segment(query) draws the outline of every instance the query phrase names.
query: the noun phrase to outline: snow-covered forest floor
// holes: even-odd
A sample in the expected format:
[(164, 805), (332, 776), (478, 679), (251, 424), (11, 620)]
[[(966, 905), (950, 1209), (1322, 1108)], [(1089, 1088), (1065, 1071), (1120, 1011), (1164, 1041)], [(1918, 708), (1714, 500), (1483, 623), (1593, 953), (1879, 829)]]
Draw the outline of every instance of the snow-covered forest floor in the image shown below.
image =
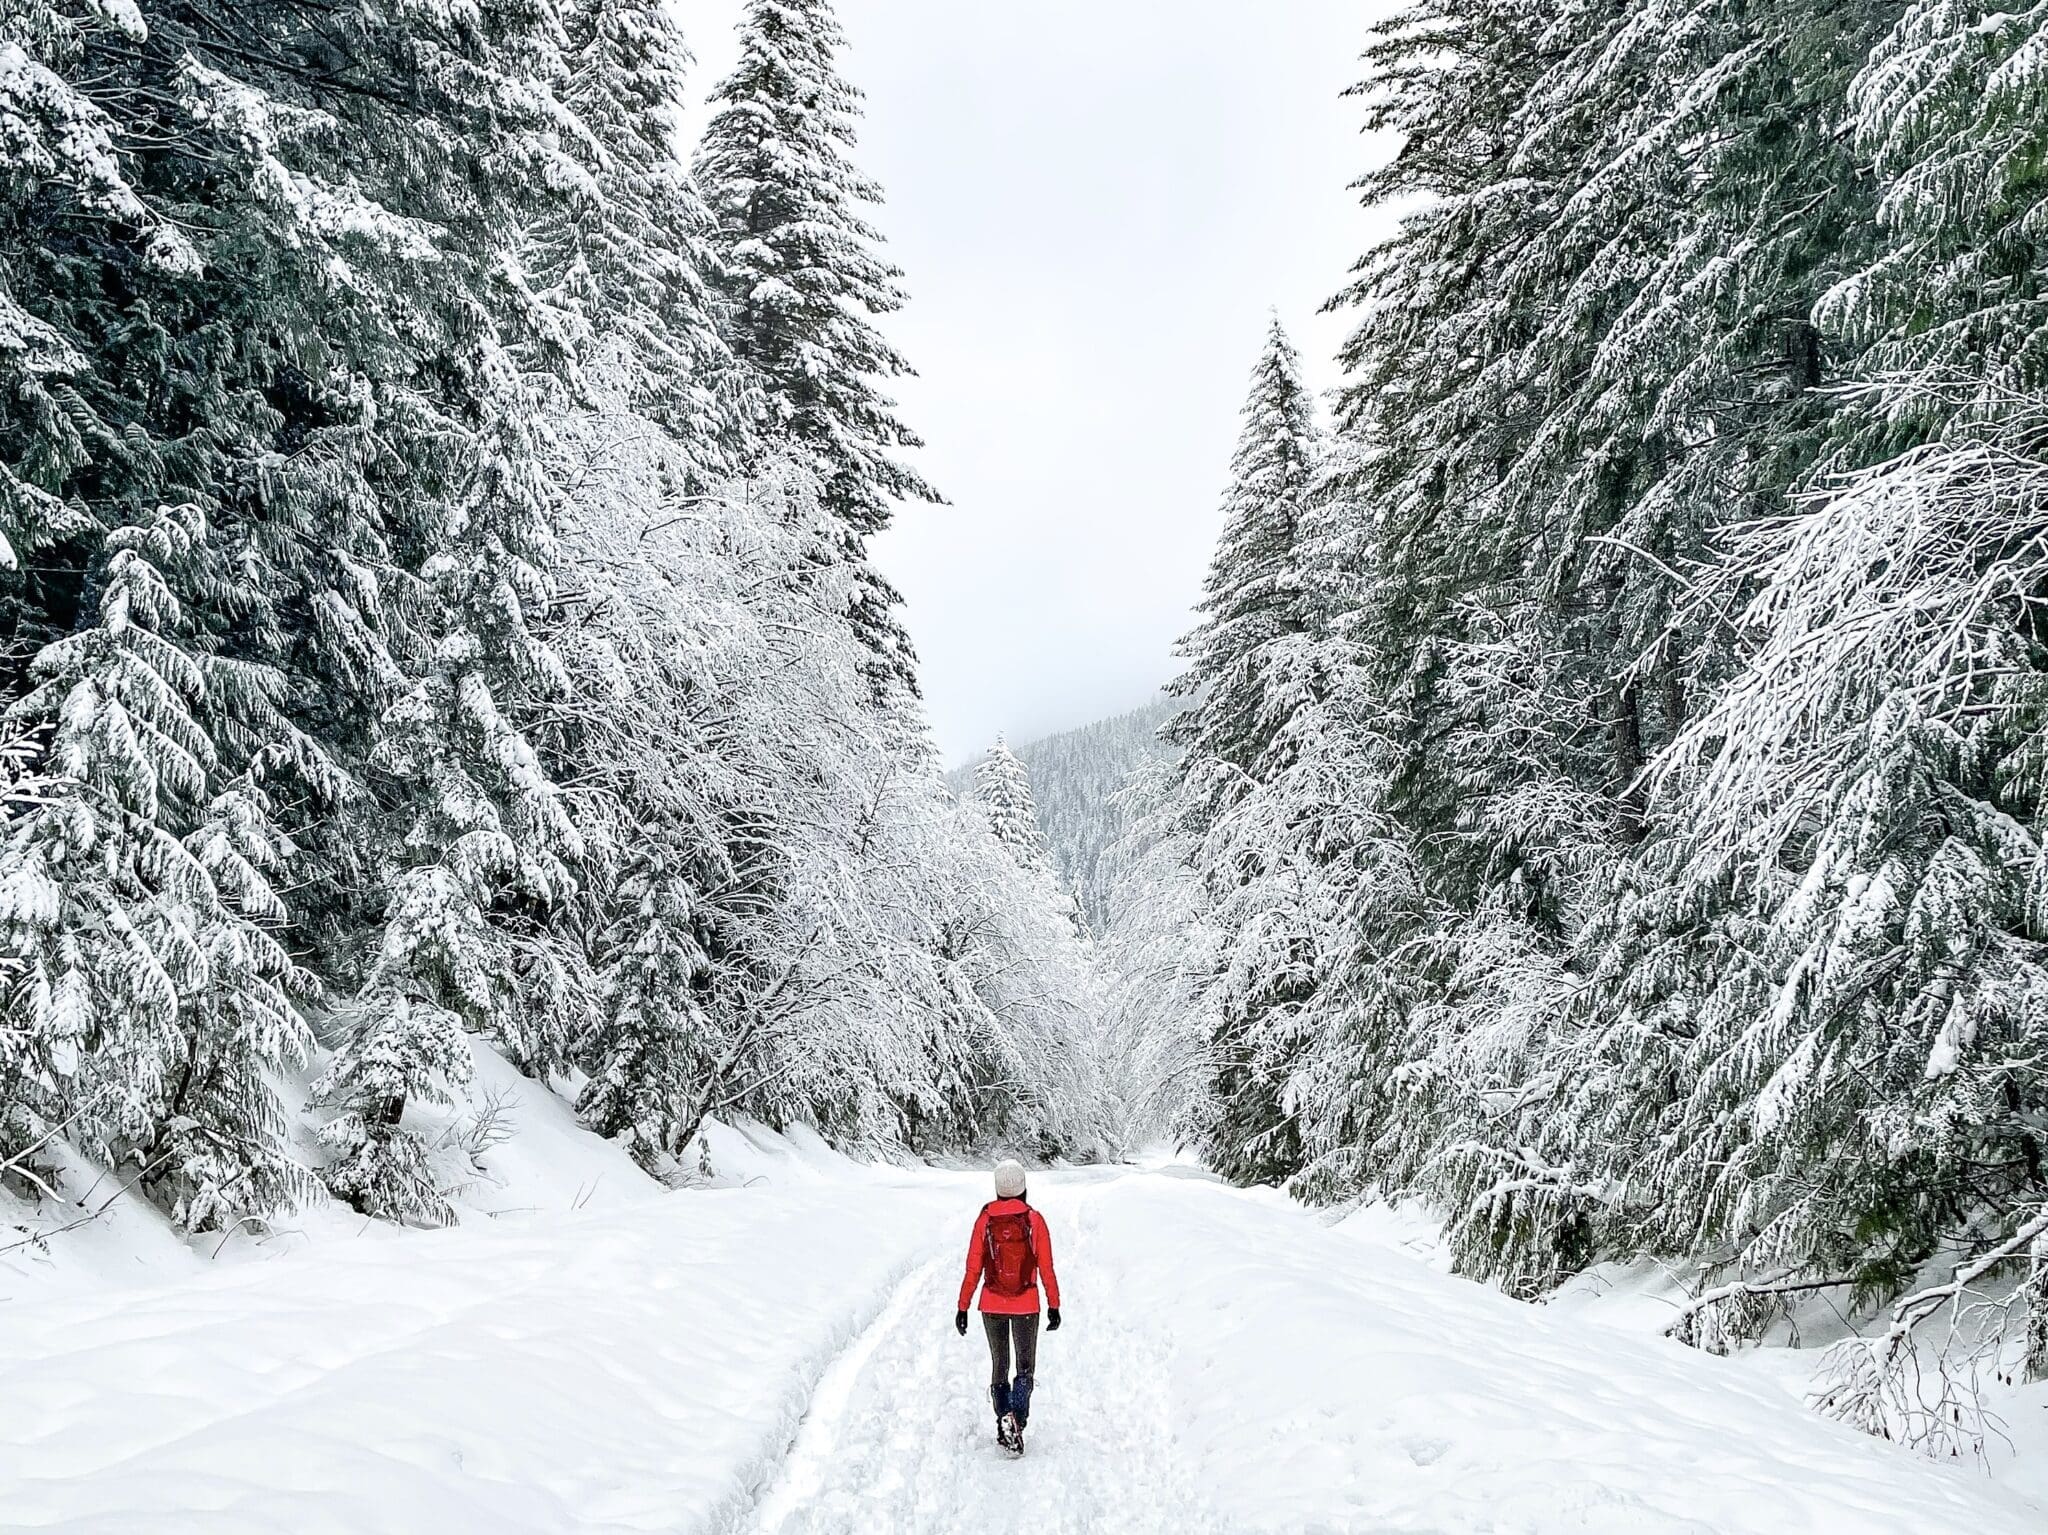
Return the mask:
[(1756, 1355), (1716, 1360), (1600, 1317), (1522, 1305), (1440, 1271), (1397, 1224), (1367, 1215), (1332, 1227), (1270, 1192), (1238, 1192), (1182, 1165), (1041, 1173), (1033, 1192), (1055, 1231), (1067, 1326), (1043, 1339), (1030, 1454), (1012, 1463), (989, 1442), (982, 1343), (951, 1328), (961, 1237), (985, 1193), (981, 1172), (859, 1167), (813, 1142), (716, 1129), (711, 1160), (725, 1186), (665, 1194), (543, 1102), (482, 1164), (506, 1186), (474, 1190), (464, 1229), (419, 1235), (318, 1216), (300, 1239), (233, 1246), (218, 1264), (147, 1247), (147, 1223), (97, 1224), (0, 1273), (0, 1507), (8, 1530), (261, 1532), (944, 1531), (1004, 1527), (1022, 1509), (1034, 1531), (1351, 1531), (1755, 1535), (2037, 1531), (2042, 1506), (1973, 1465), (1936, 1466), (1814, 1417)]

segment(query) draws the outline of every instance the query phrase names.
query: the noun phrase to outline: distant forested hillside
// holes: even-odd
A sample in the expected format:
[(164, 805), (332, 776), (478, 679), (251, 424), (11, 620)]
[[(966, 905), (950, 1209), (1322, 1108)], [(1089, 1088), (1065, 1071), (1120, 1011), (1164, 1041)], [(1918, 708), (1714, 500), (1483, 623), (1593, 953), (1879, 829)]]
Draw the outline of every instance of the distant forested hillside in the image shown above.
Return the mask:
[[(1091, 932), (1101, 933), (1108, 925), (1114, 869), (1107, 855), (1127, 829), (1127, 819), (1115, 799), (1129, 774), (1146, 763), (1174, 757), (1177, 751), (1159, 738), (1159, 727), (1183, 706), (1179, 701), (1161, 696), (1131, 711), (1012, 748), (1027, 767), (1043, 840), (1063, 884), (1075, 894)], [(956, 793), (965, 793), (973, 781), (973, 764), (956, 769), (948, 778)]]

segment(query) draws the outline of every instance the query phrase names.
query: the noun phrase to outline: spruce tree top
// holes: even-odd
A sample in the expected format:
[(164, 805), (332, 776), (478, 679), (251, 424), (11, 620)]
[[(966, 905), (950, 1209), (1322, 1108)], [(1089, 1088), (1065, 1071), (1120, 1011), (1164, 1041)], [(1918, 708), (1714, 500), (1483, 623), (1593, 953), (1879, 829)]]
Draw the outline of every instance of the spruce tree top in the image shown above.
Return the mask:
[(599, 356), (634, 401), (671, 431), (699, 468), (714, 473), (729, 468), (745, 431), (738, 402), (727, 397), (738, 385), (704, 274), (715, 264), (707, 248), (711, 221), (675, 142), (689, 51), (667, 0), (565, 0), (566, 66), (564, 100), (588, 133), (589, 181), (554, 209), (540, 231), (538, 269), (554, 305), (572, 312), (584, 362)]
[(713, 274), (733, 351), (759, 375), (765, 398), (764, 437), (791, 439), (816, 456), (825, 477), (826, 504), (858, 538), (886, 527), (896, 498), (939, 499), (921, 477), (889, 456), (892, 450), (921, 445), (874, 382), (913, 371), (867, 319), (901, 308), (900, 271), (874, 254), (881, 236), (857, 212), (859, 203), (879, 204), (882, 191), (849, 161), (861, 93), (835, 72), (834, 57), (844, 38), (828, 0), (748, 0), (739, 28), (740, 62), (711, 95), (716, 108), (696, 154), (695, 174), (716, 224), (713, 237), (720, 269)]
[(982, 810), (994, 834), (1021, 866), (1041, 869), (1047, 867), (1046, 855), (1026, 766), (1008, 747), (1001, 733), (975, 771), (973, 799)]
[(1193, 757), (1219, 760), (1249, 773), (1265, 744), (1262, 722), (1267, 719), (1265, 652), (1275, 642), (1308, 630), (1307, 606), (1301, 588), (1297, 549), (1312, 493), (1319, 450), (1312, 399), (1301, 380), (1298, 355), (1275, 316), (1253, 374), (1224, 503), (1224, 523), (1198, 608), (1203, 620), (1179, 647), (1188, 664), (1170, 691), (1198, 700), (1171, 722), (1164, 733)]

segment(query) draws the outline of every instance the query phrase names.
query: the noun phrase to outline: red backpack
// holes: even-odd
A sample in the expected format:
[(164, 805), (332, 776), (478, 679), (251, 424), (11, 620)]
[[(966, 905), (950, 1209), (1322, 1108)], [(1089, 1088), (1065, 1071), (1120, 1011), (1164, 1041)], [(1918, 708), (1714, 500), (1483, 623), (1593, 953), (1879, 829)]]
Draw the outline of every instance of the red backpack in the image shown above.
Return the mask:
[(1035, 1281), (1036, 1259), (1029, 1210), (1027, 1206), (1018, 1211), (988, 1216), (985, 1229), (985, 1285), (990, 1291), (1007, 1296), (1022, 1295)]

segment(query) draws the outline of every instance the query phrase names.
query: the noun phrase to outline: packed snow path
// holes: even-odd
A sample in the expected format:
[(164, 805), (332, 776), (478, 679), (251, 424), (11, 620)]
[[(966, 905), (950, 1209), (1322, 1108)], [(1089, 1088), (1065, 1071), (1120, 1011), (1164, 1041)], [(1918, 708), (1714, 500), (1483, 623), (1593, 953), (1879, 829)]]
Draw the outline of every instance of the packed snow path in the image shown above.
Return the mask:
[[(977, 1319), (963, 1339), (952, 1328), (968, 1224), (963, 1222), (945, 1256), (915, 1273), (874, 1325), (826, 1376), (785, 1468), (751, 1525), (755, 1535), (867, 1535), (881, 1527), (897, 1535), (1019, 1529), (1046, 1535), (1099, 1531), (1128, 1535), (1207, 1535), (1222, 1531), (1179, 1447), (1166, 1386), (1168, 1333), (1134, 1315), (1113, 1291), (1088, 1295), (1086, 1324), (1039, 1336), (1039, 1387), (1024, 1460), (1015, 1460), (994, 1443), (985, 1340)], [(1062, 1273), (1092, 1274), (1097, 1250), (1087, 1192), (1054, 1188), (1036, 1199), (1053, 1223), (1056, 1262)], [(1005, 1510), (1029, 1511), (1028, 1518), (1004, 1520)]]
[(1728, 1363), (1515, 1303), (1320, 1224), (1274, 1197), (1235, 1193), (1194, 1175), (1094, 1173), (1037, 1181), (1057, 1243), (1067, 1326), (1043, 1339), (1029, 1455), (1012, 1462), (991, 1441), (982, 1339), (953, 1333), (953, 1289), (982, 1179), (954, 1174), (875, 1174), (799, 1187), (666, 1196), (574, 1220), (337, 1244), (284, 1261), (228, 1267), (183, 1284), (0, 1304), (0, 1522), (6, 1531), (460, 1535), (645, 1531), (817, 1535), (827, 1532), (1405, 1532), (1420, 1535), (2038, 1535), (2042, 1513), (1966, 1468), (1934, 1467), (1818, 1420), (1779, 1389)]

